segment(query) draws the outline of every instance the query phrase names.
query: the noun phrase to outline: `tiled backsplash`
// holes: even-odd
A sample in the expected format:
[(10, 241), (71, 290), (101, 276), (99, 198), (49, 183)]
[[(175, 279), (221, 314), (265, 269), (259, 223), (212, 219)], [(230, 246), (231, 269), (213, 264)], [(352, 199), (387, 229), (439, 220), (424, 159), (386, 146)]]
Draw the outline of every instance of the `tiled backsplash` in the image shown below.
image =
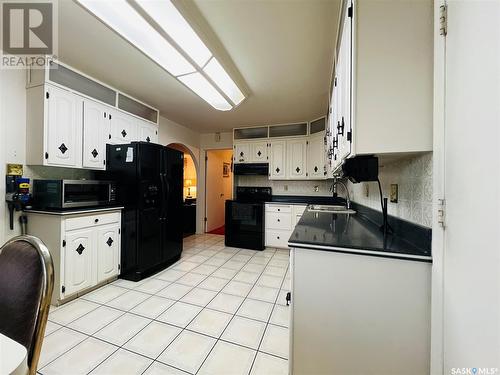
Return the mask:
[[(273, 195), (300, 195), (323, 196), (332, 196), (330, 189), (333, 180), (309, 181), (285, 181), (269, 180), (267, 176), (249, 176), (243, 175), (241, 176), (235, 176), (235, 185), (240, 186), (254, 186), (271, 187)], [(314, 190), (317, 185), (318, 191)]]
[[(381, 164), (379, 172), (379, 176), (381, 183), (384, 197), (390, 198), (390, 184), (398, 184), (398, 203), (391, 203), (389, 198), (388, 209), (388, 213), (393, 216), (428, 227), (432, 227), (432, 175), (433, 171), (432, 162), (432, 153), (427, 153), (422, 155)], [(349, 182), (349, 188), (352, 200), (365, 206), (381, 211), (380, 196), (377, 183), (375, 182), (353, 184)], [(366, 188), (368, 185), (368, 196), (366, 196)], [(343, 194), (340, 188), (339, 195)]]

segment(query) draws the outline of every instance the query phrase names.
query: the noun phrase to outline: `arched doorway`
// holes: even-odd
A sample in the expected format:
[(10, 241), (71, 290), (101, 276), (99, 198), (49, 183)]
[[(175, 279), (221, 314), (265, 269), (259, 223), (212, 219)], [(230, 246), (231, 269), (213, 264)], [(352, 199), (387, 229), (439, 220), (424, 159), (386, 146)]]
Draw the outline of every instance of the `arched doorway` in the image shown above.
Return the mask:
[(197, 215), (197, 202), (198, 188), (197, 190), (199, 168), (198, 161), (196, 157), (188, 147), (179, 143), (172, 143), (167, 145), (169, 147), (177, 150), (183, 152), (184, 156), (183, 198), (184, 202), (183, 209), (184, 231), (184, 237), (192, 235), (196, 233)]

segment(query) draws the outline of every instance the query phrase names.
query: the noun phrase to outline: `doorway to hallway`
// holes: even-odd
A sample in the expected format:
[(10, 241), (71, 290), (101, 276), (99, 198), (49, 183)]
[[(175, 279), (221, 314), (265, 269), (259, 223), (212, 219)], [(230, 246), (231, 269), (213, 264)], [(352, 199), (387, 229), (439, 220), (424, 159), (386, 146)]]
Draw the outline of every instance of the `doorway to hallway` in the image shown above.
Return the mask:
[(205, 159), (206, 167), (206, 180), (205, 184), (206, 196), (206, 219), (205, 232), (215, 234), (223, 235), (225, 232), (225, 200), (232, 200), (233, 192), (233, 180), (232, 163), (233, 149), (221, 149), (219, 150), (207, 150)]

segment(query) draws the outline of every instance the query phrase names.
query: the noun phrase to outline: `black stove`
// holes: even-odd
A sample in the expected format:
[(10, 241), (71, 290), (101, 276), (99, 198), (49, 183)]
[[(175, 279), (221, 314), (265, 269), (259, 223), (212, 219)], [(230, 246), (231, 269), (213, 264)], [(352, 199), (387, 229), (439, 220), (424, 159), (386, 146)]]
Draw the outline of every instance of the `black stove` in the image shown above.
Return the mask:
[(225, 207), (225, 245), (227, 246), (257, 250), (265, 250), (265, 240), (264, 203), (272, 200), (272, 189), (269, 187), (236, 187), (236, 200), (227, 200)]

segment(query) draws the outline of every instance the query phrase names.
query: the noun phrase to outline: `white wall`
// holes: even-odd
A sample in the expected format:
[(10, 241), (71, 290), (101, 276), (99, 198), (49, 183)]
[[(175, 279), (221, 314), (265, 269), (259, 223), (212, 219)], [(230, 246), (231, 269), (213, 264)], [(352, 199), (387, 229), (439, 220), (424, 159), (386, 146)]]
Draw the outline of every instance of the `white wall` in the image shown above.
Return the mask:
[[(418, 224), (428, 227), (432, 227), (433, 174), (432, 156), (432, 152), (385, 163), (380, 161), (379, 176), (381, 183), (384, 197), (390, 198), (390, 184), (398, 184), (398, 202), (394, 203), (388, 202), (388, 213), (393, 216)], [(376, 210), (381, 211), (380, 195), (377, 182), (368, 182), (353, 184), (349, 182), (348, 186), (350, 191), (351, 199), (358, 203)], [(368, 186), (368, 196), (366, 196), (366, 189)], [(339, 189), (339, 195), (344, 193)]]

